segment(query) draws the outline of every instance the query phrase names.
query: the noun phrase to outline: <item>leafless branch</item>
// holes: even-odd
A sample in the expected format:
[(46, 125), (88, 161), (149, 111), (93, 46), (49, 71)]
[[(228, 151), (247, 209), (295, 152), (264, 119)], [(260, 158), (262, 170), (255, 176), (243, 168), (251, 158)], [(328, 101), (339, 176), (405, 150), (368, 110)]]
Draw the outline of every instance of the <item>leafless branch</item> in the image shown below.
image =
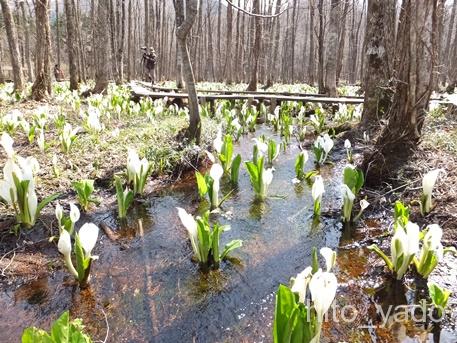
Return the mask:
[(253, 17), (264, 18), (273, 18), (277, 17), (281, 15), (286, 11), (288, 10), (288, 5), (282, 10), (279, 12), (275, 14), (271, 15), (259, 14), (250, 12), (234, 4), (233, 4), (231, 0), (225, 0), (228, 4), (229, 5), (243, 13)]

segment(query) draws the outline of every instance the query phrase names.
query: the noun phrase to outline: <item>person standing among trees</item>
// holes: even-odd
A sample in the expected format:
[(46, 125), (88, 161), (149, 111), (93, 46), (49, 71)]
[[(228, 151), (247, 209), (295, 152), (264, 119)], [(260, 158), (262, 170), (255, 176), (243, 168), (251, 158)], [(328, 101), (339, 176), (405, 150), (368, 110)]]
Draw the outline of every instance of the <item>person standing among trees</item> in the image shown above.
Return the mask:
[(141, 62), (143, 67), (143, 80), (145, 79), (144, 74), (144, 70), (146, 70), (146, 74), (147, 80), (151, 82), (151, 84), (154, 84), (154, 71), (157, 61), (157, 57), (155, 51), (153, 47), (150, 47), (149, 50), (145, 47), (140, 48), (143, 52), (142, 58)]

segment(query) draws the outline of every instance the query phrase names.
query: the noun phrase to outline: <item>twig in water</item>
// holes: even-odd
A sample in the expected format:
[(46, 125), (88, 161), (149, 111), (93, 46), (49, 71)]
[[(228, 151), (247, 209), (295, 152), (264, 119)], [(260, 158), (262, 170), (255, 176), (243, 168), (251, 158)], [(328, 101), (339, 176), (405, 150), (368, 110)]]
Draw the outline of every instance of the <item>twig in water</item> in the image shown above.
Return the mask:
[(105, 320), (106, 325), (107, 329), (104, 341), (102, 342), (105, 343), (106, 343), (109, 335), (109, 331), (110, 331), (108, 319), (106, 314), (104, 310), (103, 309), (102, 307), (101, 309), (102, 313), (104, 314)]
[[(4, 269), (3, 267), (2, 273), (1, 271), (0, 276), (6, 277), (5, 272), (10, 266), (12, 264), (15, 257), (15, 251), (13, 251), (13, 255), (10, 261)], [(3, 257), (2, 258), (3, 260)]]

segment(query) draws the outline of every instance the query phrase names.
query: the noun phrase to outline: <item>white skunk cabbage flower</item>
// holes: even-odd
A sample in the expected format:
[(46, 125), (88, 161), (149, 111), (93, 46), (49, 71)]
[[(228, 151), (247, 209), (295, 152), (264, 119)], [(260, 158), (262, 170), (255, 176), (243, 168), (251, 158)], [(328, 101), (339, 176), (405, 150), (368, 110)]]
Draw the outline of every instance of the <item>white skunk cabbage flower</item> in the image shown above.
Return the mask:
[(335, 297), (338, 283), (336, 277), (333, 273), (327, 272), (323, 272), (320, 268), (313, 276), (310, 281), (309, 286), (314, 308), (315, 308), (317, 315), (318, 322), (321, 323), (323, 319), (325, 314), (329, 309)]
[(140, 168), (140, 160), (137, 152), (133, 149), (129, 149), (128, 151), (127, 166), (128, 178), (129, 182), (133, 181), (134, 180), (137, 173), (139, 172)]
[(316, 115), (314, 115), (314, 114), (310, 116), (310, 120), (313, 124), (314, 125), (317, 127), (321, 126), (320, 125), (320, 122)]
[(325, 191), (323, 180), (323, 178), (319, 175), (315, 177), (315, 180), (312, 187), (312, 197), (314, 201), (314, 202), (319, 201), (320, 202)]
[(345, 221), (345, 222), (349, 222), (351, 220), (353, 204), (355, 199), (355, 195), (354, 194), (349, 187), (345, 184), (343, 184), (341, 189), (343, 198), (343, 217)]
[(58, 243), (58, 249), (60, 253), (64, 255), (64, 260), (67, 267), (71, 274), (73, 274), (77, 279), (78, 277), (78, 273), (74, 267), (72, 262), (71, 259), (71, 253), (72, 249), (71, 240), (70, 234), (65, 230), (62, 230), (60, 234), (59, 240)]
[(345, 184), (343, 184), (341, 189), (343, 198), (344, 199), (351, 202), (351, 203), (355, 200), (355, 196), (349, 187)]
[(392, 262), (394, 266), (394, 270), (396, 271), (398, 280), (401, 279), (406, 272), (413, 258), (419, 249), (419, 228), (417, 224), (410, 222), (408, 222), (405, 228), (399, 227), (396, 231), (392, 239), (391, 244), (391, 248)]
[(101, 131), (103, 128), (99, 118), (100, 116), (99, 110), (97, 108), (90, 106), (92, 107), (89, 107), (87, 119), (87, 124), (89, 128), (97, 132)]
[(422, 183), (423, 192), (422, 201), (422, 209), (424, 214), (429, 213), (432, 207), (432, 192), (440, 172), (443, 170), (441, 169), (437, 169), (430, 171), (423, 176)]
[(241, 126), (239, 122), (238, 118), (236, 118), (232, 121), (231, 125), (235, 128), (235, 130), (238, 132), (241, 128)]
[(199, 250), (198, 248), (199, 244), (197, 225), (197, 223), (192, 215), (188, 213), (185, 209), (181, 208), (178, 207), (178, 215), (184, 227), (187, 229), (193, 250), (194, 252), (197, 256), (200, 261)]
[(274, 115), (277, 119), (279, 117), (280, 111), (280, 107), (278, 106), (277, 105), (274, 111)]
[(217, 163), (216, 163), (214, 164), (213, 164), (210, 170), (210, 176), (213, 180), (212, 191), (212, 195), (211, 204), (213, 208), (217, 208), (219, 205), (219, 196), (220, 180), (223, 175), (223, 169), (221, 165)]
[(80, 218), (80, 212), (78, 208), (74, 203), (70, 203), (70, 219), (73, 224), (77, 222)]
[(311, 267), (307, 267), (307, 268), (298, 274), (297, 275), (293, 281), (293, 285), (292, 286), (291, 291), (295, 293), (298, 293), (299, 297), (299, 301), (304, 304), (306, 299), (307, 288), (312, 276), (312, 269)]
[(219, 153), (221, 152), (223, 143), (222, 138), (222, 129), (219, 127), (216, 137), (213, 142), (213, 146), (216, 152)]
[(336, 262), (336, 252), (331, 249), (327, 247), (324, 247), (320, 249), (320, 253), (323, 257), (325, 259), (326, 265), (326, 271), (328, 272), (332, 271), (331, 270), (334, 266)]
[(360, 204), (361, 211), (363, 211), (367, 208), (368, 208), (370, 204), (367, 200), (363, 199), (362, 199), (359, 204)]
[(29, 186), (27, 192), (27, 202), (29, 215), (33, 222), (34, 222), (36, 217), (38, 204), (38, 200), (34, 187)]
[(261, 187), (260, 194), (262, 198), (265, 198), (267, 195), (268, 190), (269, 186), (272, 182), (273, 178), (273, 173), (274, 169), (273, 168), (269, 168), (265, 170), (263, 170), (262, 174)]
[(72, 249), (71, 240), (70, 234), (65, 230), (63, 230), (60, 235), (58, 243), (58, 248), (59, 252), (63, 254), (66, 258), (67, 254), (69, 257), (71, 254)]
[[(58, 203), (55, 208), (55, 215), (59, 223), (59, 225), (61, 224), (60, 223), (63, 218), (63, 210), (62, 206)], [(59, 228), (60, 231), (60, 226)]]
[(432, 224), (428, 226), (428, 230), (424, 237), (424, 241), (423, 239), (424, 244), (423, 248), (430, 251), (430, 250), (436, 252), (436, 255), (438, 258), (440, 261), (443, 255), (443, 247), (441, 243), (441, 239), (443, 234), (442, 229), (438, 224)]
[(443, 259), (444, 251), (443, 246), (441, 242), (442, 234), (442, 230), (440, 226), (436, 224), (432, 224), (427, 227), (427, 231), (424, 237), (419, 259), (417, 267), (418, 272), (426, 279), (435, 268), (438, 263)]
[(7, 158), (12, 158), (14, 154), (14, 150), (13, 147), (14, 141), (8, 133), (4, 132), (3, 133), (1, 137), (0, 142), (0, 143), (5, 151)]
[(326, 135), (320, 136), (318, 137), (314, 143), (314, 146), (318, 149), (322, 149), (324, 153), (320, 158), (319, 163), (323, 163), (325, 162), (327, 158), (329, 153), (333, 147), (334, 146), (334, 142), (333, 141), (328, 134), (324, 134)]
[(328, 134), (325, 134), (323, 137), (323, 142), (322, 147), (327, 155), (333, 147), (334, 146), (334, 142), (333, 141)]
[(115, 138), (119, 137), (120, 133), (120, 129), (119, 128), (115, 128), (115, 129), (111, 131), (111, 135), (114, 139)]
[(19, 181), (25, 180), (29, 180), (32, 187), (34, 187), (34, 174), (36, 174), (40, 169), (40, 167), (38, 161), (33, 157), (29, 157), (25, 158), (18, 156), (17, 155), (17, 160), (19, 167), (21, 171), (18, 175), (16, 172), (16, 176), (21, 180)]
[(262, 141), (256, 138), (251, 139), (254, 141), (256, 146), (257, 146), (258, 150), (260, 156), (258, 157), (265, 155), (268, 150), (268, 145)]
[(99, 230), (98, 226), (92, 223), (85, 223), (80, 229), (78, 234), (81, 244), (82, 248), (83, 248), (85, 253), (85, 257), (87, 258), (91, 256), (91, 252), (95, 246), (96, 243), (98, 238)]
[(44, 131), (43, 129), (39, 129), (39, 134), (37, 138), (37, 144), (41, 152), (44, 152), (45, 150), (45, 142)]
[(12, 187), (11, 183), (6, 180), (0, 180), (0, 198), (4, 200), (9, 206), (13, 206), (13, 203), (15, 199), (12, 198), (11, 195), (10, 191)]

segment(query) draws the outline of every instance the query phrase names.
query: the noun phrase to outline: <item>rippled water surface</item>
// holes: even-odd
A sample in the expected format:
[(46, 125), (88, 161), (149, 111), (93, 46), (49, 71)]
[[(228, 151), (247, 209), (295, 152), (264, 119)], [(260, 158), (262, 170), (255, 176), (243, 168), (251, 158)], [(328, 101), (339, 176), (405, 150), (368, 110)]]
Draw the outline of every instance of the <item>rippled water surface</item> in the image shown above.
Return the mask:
[[(70, 309), (73, 316), (81, 317), (91, 333), (98, 339), (104, 339), (107, 328), (105, 313), (109, 324), (109, 341), (116, 342), (271, 342), (274, 293), (280, 283), (285, 283), (309, 264), (312, 247), (328, 246), (337, 249), (343, 231), (337, 211), (340, 207), (339, 188), (342, 162), (335, 158), (335, 166), (326, 166), (322, 169), (326, 190), (323, 201), (323, 217), (320, 223), (313, 223), (311, 189), (307, 184), (293, 185), (295, 156), (300, 152), (294, 143), (276, 160), (274, 177), (269, 193), (271, 197), (263, 203), (255, 203), (246, 169), (241, 170), (239, 188), (222, 204), (222, 214), (211, 214), (211, 220), (230, 225), (232, 229), (222, 235), (222, 244), (237, 238), (244, 239), (243, 247), (233, 252), (231, 260), (223, 263), (220, 270), (202, 273), (191, 259), (191, 250), (186, 231), (178, 219), (176, 207), (182, 207), (194, 214), (201, 213), (205, 206), (200, 204), (193, 180), (181, 183), (152, 196), (131, 211), (127, 227), (120, 228), (114, 212), (94, 215), (90, 220), (104, 222), (120, 231), (122, 238), (117, 242), (109, 241), (105, 235), (94, 251), (101, 258), (93, 264), (93, 275), (90, 289), (80, 291), (64, 270), (53, 273), (51, 277), (35, 281), (16, 290), (0, 293), (0, 304), (3, 310), (0, 342), (7, 336), (9, 342), (18, 341), (24, 327), (31, 325), (46, 327), (65, 309)], [(251, 157), (252, 135), (243, 139), (236, 149), (246, 161)], [(358, 260), (345, 253), (342, 257), (340, 268), (352, 269), (351, 262)], [(350, 290), (343, 288), (338, 292), (350, 295)], [(312, 157), (305, 169), (313, 169)], [(260, 132), (273, 136), (266, 128)], [(224, 195), (229, 191), (229, 186), (224, 186)], [(141, 219), (142, 227), (138, 226), (137, 219)]]

